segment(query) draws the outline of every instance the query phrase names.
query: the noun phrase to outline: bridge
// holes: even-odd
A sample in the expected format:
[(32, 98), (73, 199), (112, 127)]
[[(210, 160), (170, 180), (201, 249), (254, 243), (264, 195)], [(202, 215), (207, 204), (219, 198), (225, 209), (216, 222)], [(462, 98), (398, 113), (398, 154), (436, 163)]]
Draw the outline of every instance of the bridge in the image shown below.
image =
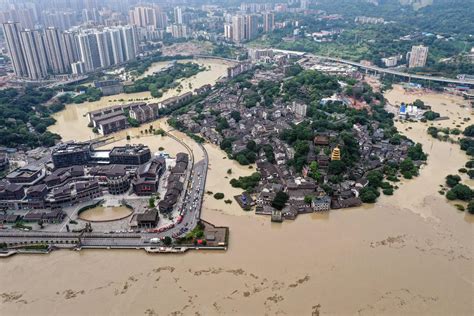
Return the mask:
[(240, 61), (236, 59), (227, 58), (223, 57), (208, 55), (206, 55), (196, 54), (192, 56), (192, 58), (196, 58), (211, 59), (216, 59), (225, 61), (235, 63), (239, 63)]
[(369, 71), (373, 71), (377, 73), (381, 73), (407, 78), (410, 80), (414, 79), (445, 83), (452, 84), (470, 86), (474, 86), (474, 80), (460, 79), (455, 79), (437, 76), (433, 76), (412, 74), (392, 69), (378, 67), (376, 66), (365, 65), (358, 62), (343, 59), (334, 57), (319, 55), (297, 51), (281, 50), (277, 49), (273, 49), (273, 51), (282, 53), (293, 54), (302, 56), (322, 59), (349, 65), (362, 69)]

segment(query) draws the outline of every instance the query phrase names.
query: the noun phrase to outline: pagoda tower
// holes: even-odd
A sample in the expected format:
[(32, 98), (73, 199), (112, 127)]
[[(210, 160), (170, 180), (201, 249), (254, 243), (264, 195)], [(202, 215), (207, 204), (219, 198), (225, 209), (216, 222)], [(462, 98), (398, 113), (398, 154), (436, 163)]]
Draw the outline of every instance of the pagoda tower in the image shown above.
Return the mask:
[(333, 150), (331, 155), (331, 159), (332, 161), (337, 160), (341, 160), (341, 155), (340, 150), (338, 146), (336, 146)]

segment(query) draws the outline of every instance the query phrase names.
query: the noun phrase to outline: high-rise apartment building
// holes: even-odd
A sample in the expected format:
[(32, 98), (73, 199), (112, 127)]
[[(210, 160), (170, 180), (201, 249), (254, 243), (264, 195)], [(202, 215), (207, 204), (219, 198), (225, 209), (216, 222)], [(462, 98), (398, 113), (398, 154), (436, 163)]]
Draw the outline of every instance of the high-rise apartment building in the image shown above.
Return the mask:
[(428, 55), (428, 47), (421, 45), (417, 46), (413, 46), (408, 58), (409, 62), (409, 68), (424, 67), (426, 64), (427, 59)]
[(234, 42), (239, 43), (245, 40), (245, 21), (244, 16), (240, 15), (237, 15), (232, 17), (232, 38)]
[(121, 27), (122, 44), (124, 53), (124, 57), (125, 61), (134, 60), (138, 52), (138, 38), (136, 30), (133, 26), (127, 26), (129, 25)]
[(19, 23), (15, 22), (8, 22), (3, 24), (3, 31), (7, 44), (9, 54), (12, 61), (13, 66), (14, 70), (16, 76), (21, 77), (26, 77), (28, 74), (24, 57), (20, 36), (20, 28)]
[(132, 24), (140, 27), (155, 26), (157, 25), (157, 13), (156, 9), (151, 7), (139, 6), (140, 7), (136, 7), (129, 11), (129, 15), (130, 23)]
[(13, 21), (18, 21), (23, 28), (25, 28), (34, 29), (35, 19), (36, 21), (34, 11), (30, 8), (22, 8), (20, 9), (12, 10), (11, 13), (11, 17)]
[(156, 17), (156, 27), (159, 29), (164, 29), (167, 27), (168, 23), (168, 18), (165, 12), (158, 11)]
[(258, 32), (258, 16), (254, 14), (250, 14), (248, 15), (238, 15), (232, 16), (232, 21), (231, 25), (227, 26), (225, 24), (224, 28), (225, 36), (228, 38), (232, 38), (233, 42), (240, 43), (246, 40), (252, 40), (257, 36)]
[(263, 14), (264, 22), (264, 32), (271, 32), (273, 31), (275, 26), (274, 23), (274, 13), (270, 12), (267, 12)]
[(250, 14), (252, 15), (247, 15), (245, 18), (245, 39), (247, 40), (251, 40), (255, 38), (257, 36), (258, 32), (258, 16), (254, 14)]
[(71, 64), (72, 72), (75, 75), (80, 75), (86, 73), (85, 65), (84, 62), (80, 61), (76, 62)]
[(76, 18), (74, 13), (69, 11), (65, 12), (64, 11), (52, 12), (45, 11), (42, 15), (43, 19), (43, 25), (46, 27), (53, 27), (57, 28), (62, 31), (66, 30), (72, 27), (77, 24)]
[(110, 32), (112, 51), (113, 61), (117, 64), (122, 63), (125, 61), (124, 54), (124, 50), (122, 41), (121, 37), (121, 33), (120, 29), (111, 29)]
[(183, 15), (182, 8), (178, 6), (174, 8), (174, 23), (177, 24), (183, 24)]
[[(9, 22), (2, 25), (16, 76), (38, 80), (44, 79), (51, 74), (56, 75), (68, 73), (81, 74), (101, 68), (105, 68), (131, 60), (135, 59), (139, 51), (139, 40), (136, 27), (130, 25), (88, 29), (73, 31), (61, 32), (58, 28), (49, 27), (43, 31), (26, 29), (22, 31), (18, 23)], [(184, 25), (174, 32), (181, 37), (187, 37), (186, 27)], [(150, 26), (153, 30), (155, 30), (155, 26)]]
[(46, 78), (48, 75), (48, 62), (42, 34), (36, 30), (32, 30), (26, 29), (20, 32), (20, 36), (27, 70), (28, 78), (35, 80)]
[(173, 24), (172, 27), (172, 36), (175, 38), (186, 38), (188, 37), (188, 33), (187, 26), (183, 24)]
[[(113, 57), (111, 41), (110, 33), (106, 30), (102, 30), (95, 33), (99, 55), (101, 68), (102, 67), (108, 67), (114, 64)], [(112, 56), (112, 61), (111, 59)]]
[(53, 74), (64, 74), (70, 70), (70, 64), (66, 50), (64, 39), (58, 29), (53, 27), (50, 27), (45, 30), (45, 42), (46, 54), (48, 58), (48, 62), (51, 70)]
[(101, 63), (99, 51), (96, 34), (90, 31), (89, 32), (85, 32), (81, 33), (77, 36), (79, 46), (79, 50), (81, 58), (80, 58), (83, 63), (84, 61), (84, 66), (86, 71), (92, 71), (101, 67)]
[(138, 38), (135, 27), (129, 25), (110, 28), (105, 28), (99, 31), (94, 29), (84, 30), (77, 35), (80, 59), (84, 64), (85, 71), (92, 71), (98, 68), (102, 68), (107, 67), (131, 60), (135, 58), (138, 52)]
[(82, 10), (82, 18), (84, 22), (92, 23), (91, 22), (98, 24), (102, 23), (102, 17), (98, 9), (94, 7), (95, 8), (86, 9)]
[(225, 24), (224, 25), (224, 37), (229, 40), (232, 40), (233, 38), (233, 31), (232, 24), (227, 23)]
[(64, 53), (63, 58), (65, 59), (65, 63), (70, 66), (71, 64), (79, 61), (80, 59), (80, 55), (78, 43), (76, 34), (72, 32), (63, 32), (62, 35), (62, 40), (64, 44)]
[(301, 0), (300, 3), (300, 8), (304, 10), (308, 10), (310, 5), (310, 0)]

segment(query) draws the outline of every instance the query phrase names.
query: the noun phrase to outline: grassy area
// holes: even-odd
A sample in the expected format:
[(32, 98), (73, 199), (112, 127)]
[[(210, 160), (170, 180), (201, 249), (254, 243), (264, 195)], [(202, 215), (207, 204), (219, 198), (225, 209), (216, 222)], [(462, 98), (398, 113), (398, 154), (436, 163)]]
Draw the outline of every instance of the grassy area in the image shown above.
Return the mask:
[(26, 245), (21, 247), (21, 249), (28, 250), (47, 250), (49, 247), (49, 245), (45, 244), (32, 244), (30, 245)]
[(18, 221), (20, 222), (15, 223), (13, 227), (16, 228), (21, 229), (25, 229), (32, 230), (32, 226), (27, 225), (22, 221)]

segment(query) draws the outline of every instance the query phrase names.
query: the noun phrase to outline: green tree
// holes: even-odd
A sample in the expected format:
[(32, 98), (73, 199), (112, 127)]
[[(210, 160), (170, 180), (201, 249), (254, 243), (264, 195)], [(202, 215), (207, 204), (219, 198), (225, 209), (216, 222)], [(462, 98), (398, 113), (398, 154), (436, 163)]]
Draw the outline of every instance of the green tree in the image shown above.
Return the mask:
[(239, 111), (235, 111), (235, 110), (231, 112), (230, 115), (236, 122), (239, 122), (241, 119), (241, 115)]
[(372, 187), (377, 188), (381, 186), (383, 179), (383, 175), (380, 171), (376, 170), (372, 170), (374, 171), (370, 171), (367, 175), (367, 180), (369, 181), (369, 185)]
[(214, 196), (215, 199), (220, 200), (224, 198), (224, 194), (219, 192), (217, 193), (215, 193)]
[(467, 171), (467, 175), (468, 174), (470, 179), (474, 179), (474, 169), (471, 169)]
[(432, 121), (440, 117), (440, 114), (436, 112), (432, 111), (425, 111), (427, 112), (423, 113), (423, 117), (430, 121)]
[(422, 100), (418, 99), (416, 99), (413, 103), (413, 105), (421, 109), (425, 109), (425, 104)]
[(470, 214), (474, 214), (474, 200), (471, 200), (468, 204), (467, 209)]
[(249, 150), (255, 152), (257, 151), (257, 145), (255, 141), (251, 140), (247, 142), (246, 147)]
[(318, 163), (315, 161), (314, 161), (310, 163), (309, 168), (309, 173), (308, 175), (312, 178), (317, 181), (319, 181), (321, 177), (321, 175), (318, 170)]
[(451, 192), (455, 194), (456, 198), (457, 199), (465, 201), (468, 201), (472, 199), (474, 194), (472, 193), (474, 193), (467, 185), (461, 184), (456, 184), (449, 192), (448, 190), (448, 194)]
[(155, 201), (156, 201), (155, 197), (150, 197), (149, 200), (149, 208), (155, 208), (156, 204), (155, 206)]
[(470, 137), (473, 137), (474, 135), (474, 125), (468, 125), (470, 126), (466, 127), (463, 133), (463, 135)]
[(457, 197), (456, 193), (451, 190), (446, 193), (446, 198), (449, 200), (456, 200), (457, 198)]
[(289, 198), (288, 194), (282, 191), (278, 191), (276, 195), (272, 202), (272, 207), (273, 207), (279, 210), (282, 210), (286, 204)]
[(365, 187), (367, 188), (363, 188), (360, 192), (360, 194), (359, 196), (362, 202), (367, 203), (375, 203), (377, 199), (378, 196), (376, 192), (373, 188)]
[(416, 144), (408, 149), (408, 157), (415, 161), (424, 161), (427, 159), (427, 155), (423, 152), (422, 145), (419, 143)]
[(461, 180), (461, 177), (458, 175), (450, 175), (446, 176), (446, 185), (452, 188), (458, 184)]
[(163, 241), (164, 245), (169, 246), (171, 245), (172, 241), (171, 237), (167, 236), (165, 237), (164, 237)]
[(346, 170), (346, 166), (344, 162), (340, 160), (334, 160), (330, 162), (328, 166), (328, 172), (331, 174), (337, 175), (341, 174)]

